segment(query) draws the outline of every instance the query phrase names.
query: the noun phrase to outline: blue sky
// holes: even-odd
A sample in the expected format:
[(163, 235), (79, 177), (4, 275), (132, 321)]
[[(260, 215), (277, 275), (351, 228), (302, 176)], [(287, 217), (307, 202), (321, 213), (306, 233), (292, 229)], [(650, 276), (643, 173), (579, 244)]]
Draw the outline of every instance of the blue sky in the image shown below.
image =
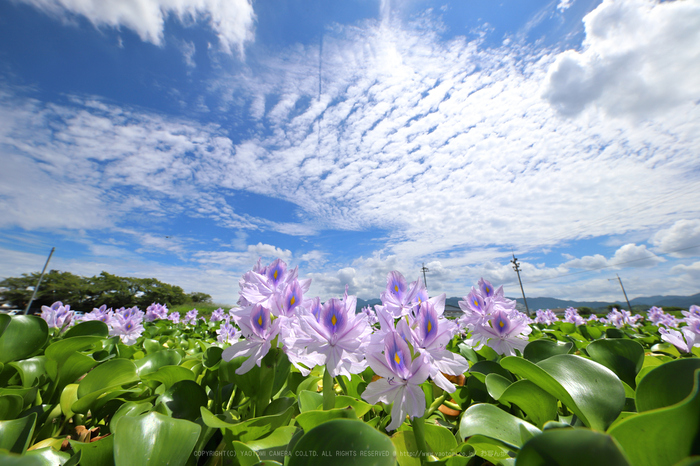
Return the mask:
[(465, 295), (481, 276), (518, 297), (517, 277), (509, 262), (512, 252), (520, 259), (526, 295), (579, 299), (621, 299), (618, 283), (607, 280), (619, 273), (630, 296), (695, 294), (700, 287), (700, 0), (656, 2), (651, 0), (457, 1), (386, 0), (250, 2), (246, 0), (0, 0), (0, 277), (39, 271), (52, 246), (57, 247), (50, 267), (88, 276), (102, 272), (152, 278), (211, 294), (218, 303), (235, 304), (240, 276), (261, 257), (267, 263), (279, 256), (312, 282), (311, 293), (326, 299), (348, 289), (363, 299), (378, 298), (392, 269), (415, 281), (425, 263), (430, 294)]

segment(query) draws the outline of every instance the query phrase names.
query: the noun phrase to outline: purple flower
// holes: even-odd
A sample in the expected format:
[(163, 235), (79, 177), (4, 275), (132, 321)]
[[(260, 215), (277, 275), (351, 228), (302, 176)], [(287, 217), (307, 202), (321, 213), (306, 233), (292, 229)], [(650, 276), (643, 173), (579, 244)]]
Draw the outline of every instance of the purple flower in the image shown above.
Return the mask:
[(478, 343), (478, 347), (482, 346), (484, 342), (498, 353), (508, 355), (516, 355), (515, 350), (523, 351), (528, 342), (528, 336), (531, 332), (531, 328), (518, 313), (510, 313), (500, 310), (492, 314), (489, 324), (476, 327), (473, 331), (473, 339)]
[(41, 307), (42, 311), (41, 316), (47, 323), (50, 328), (59, 328), (61, 331), (71, 326), (74, 315), (74, 311), (70, 311), (70, 305), (64, 305), (58, 300), (49, 307), (45, 306)]
[(188, 325), (196, 325), (198, 316), (198, 311), (196, 308), (187, 312), (183, 321), (183, 323), (187, 324)]
[(215, 322), (224, 320), (224, 310), (221, 308), (219, 308), (212, 312), (212, 313), (210, 317), (210, 322)]
[(397, 271), (392, 271), (387, 276), (387, 286), (384, 292), (380, 296), (383, 307), (396, 318), (408, 314), (420, 303), (419, 298), (423, 296), (427, 296), (427, 292), (423, 292), (424, 288), (422, 282), (418, 281), (412, 282), (409, 286), (401, 273)]
[(100, 308), (94, 308), (91, 312), (84, 314), (81, 320), (84, 321), (100, 321), (105, 322), (109, 326), (111, 326), (111, 322), (113, 318), (113, 312), (111, 308), (107, 309), (106, 305), (103, 304)]
[(663, 327), (659, 327), (659, 333), (661, 334), (661, 338), (665, 341), (672, 344), (681, 351), (685, 353), (690, 353), (693, 346), (700, 346), (700, 320), (699, 318), (695, 329), (687, 326), (683, 327), (679, 330), (667, 329)]
[(393, 403), (391, 414), (391, 423), (386, 427), (387, 431), (395, 430), (403, 423), (407, 415), (412, 418), (424, 416), (425, 411), (425, 396), (420, 386), (428, 377), (430, 373), (430, 366), (426, 357), (421, 354), (416, 355), (415, 359), (411, 360), (411, 352), (407, 343), (395, 332), (390, 332), (385, 338), (383, 354), (368, 354), (368, 361), (370, 366), (376, 374), (382, 378), (370, 383), (361, 395), (363, 399), (372, 404), (380, 402), (387, 404)]
[(617, 328), (621, 328), (625, 326), (625, 325), (633, 327), (639, 326), (636, 321), (642, 319), (642, 315), (638, 315), (632, 316), (630, 312), (625, 310), (619, 311), (614, 307), (603, 322), (605, 323), (613, 325)]
[(180, 321), (180, 313), (176, 311), (174, 311), (169, 314), (167, 318), (175, 324), (178, 324)]
[(678, 327), (679, 322), (673, 315), (667, 314), (662, 309), (655, 306), (652, 306), (647, 312), (647, 318), (655, 325), (659, 326), (663, 325), (667, 327), (671, 327), (675, 328)]
[(361, 309), (362, 313), (367, 320), (368, 324), (372, 326), (380, 322), (375, 311), (369, 306), (366, 306)]
[(260, 366), (262, 359), (269, 351), (271, 347), (271, 342), (279, 333), (279, 328), (280, 320), (278, 319), (272, 322), (269, 310), (260, 305), (256, 305), (251, 307), (242, 308), (236, 311), (234, 315), (234, 319), (240, 328), (245, 339), (236, 343), (222, 352), (222, 358), (226, 361), (242, 356), (247, 356), (248, 358), (235, 372), (240, 375), (247, 372), (255, 365)]
[(141, 335), (144, 329), (137, 315), (132, 314), (127, 317), (120, 313), (116, 313), (112, 322), (112, 327), (109, 334), (113, 336), (118, 335), (123, 343), (127, 345), (133, 345)]
[(283, 290), (277, 294), (273, 304), (272, 310), (275, 315), (290, 317), (294, 315), (295, 308), (303, 304), (304, 299), (303, 295), (304, 291), (299, 281), (295, 279), (285, 285)]
[(151, 322), (156, 320), (167, 319), (168, 315), (168, 311), (167, 306), (156, 303), (152, 303), (149, 307), (148, 305), (146, 312), (144, 320), (147, 322)]
[(232, 344), (238, 342), (240, 338), (240, 332), (232, 324), (228, 323), (222, 323), (219, 329), (216, 330), (217, 336), (217, 342), (224, 344)]
[(565, 317), (564, 322), (571, 323), (575, 324), (577, 326), (584, 325), (586, 321), (578, 314), (578, 310), (572, 307), (570, 307), (565, 310)]
[(543, 324), (550, 325), (559, 320), (555, 313), (549, 309), (543, 311), (541, 309), (536, 311), (535, 323), (539, 323)]
[(307, 337), (304, 348), (290, 348), (291, 351), (301, 351), (309, 355), (318, 354), (333, 378), (341, 374), (351, 377), (352, 372), (356, 374), (362, 371), (367, 367), (362, 346), (367, 343), (372, 330), (364, 316), (355, 313), (356, 305), (356, 296), (347, 297), (347, 291), (344, 300), (333, 298), (323, 304), (318, 320), (312, 315), (298, 312), (300, 329)]

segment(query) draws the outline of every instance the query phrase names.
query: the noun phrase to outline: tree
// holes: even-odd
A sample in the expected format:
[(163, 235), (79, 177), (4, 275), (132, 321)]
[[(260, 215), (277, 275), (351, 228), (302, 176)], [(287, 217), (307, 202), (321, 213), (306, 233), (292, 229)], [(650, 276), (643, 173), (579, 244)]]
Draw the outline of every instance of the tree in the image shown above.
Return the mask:
[[(73, 310), (87, 312), (103, 304), (113, 308), (139, 306), (142, 310), (154, 302), (172, 306), (185, 303), (188, 299), (182, 288), (161, 282), (154, 278), (145, 278), (121, 277), (104, 272), (99, 275), (88, 278), (79, 276), (66, 272), (52, 270), (45, 275), (30, 311), (38, 312), (43, 305), (50, 306), (53, 302), (60, 301), (71, 306)], [(0, 295), (15, 306), (22, 309), (26, 308), (40, 274), (41, 273), (24, 274), (20, 277), (11, 277), (0, 281)]]
[(212, 297), (208, 294), (200, 292), (193, 292), (189, 294), (190, 301), (194, 303), (211, 303), (212, 301)]

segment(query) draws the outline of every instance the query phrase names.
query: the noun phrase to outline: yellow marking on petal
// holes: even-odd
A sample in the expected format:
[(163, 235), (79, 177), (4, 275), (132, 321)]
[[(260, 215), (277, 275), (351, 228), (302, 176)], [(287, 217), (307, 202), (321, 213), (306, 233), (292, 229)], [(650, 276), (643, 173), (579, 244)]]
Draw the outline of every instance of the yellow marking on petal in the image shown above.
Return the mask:
[(429, 334), (431, 330), (432, 329), (432, 325), (431, 321), (428, 321), (427, 328)]
[(505, 326), (505, 325), (504, 321), (499, 321), (499, 327), (502, 328)]
[(398, 353), (395, 353), (395, 357), (394, 358), (396, 363), (399, 364), (401, 363), (401, 361), (400, 357)]
[(273, 276), (276, 281), (278, 277), (278, 270), (275, 270)]
[(295, 301), (295, 296), (293, 295), (290, 301), (290, 306), (294, 305), (294, 304), (296, 300)]
[(260, 315), (258, 321), (259, 326), (261, 326), (262, 328), (263, 322), (262, 315)]
[(335, 314), (333, 314), (331, 320), (333, 326), (335, 326), (337, 322), (337, 318)]
[(399, 288), (398, 285), (396, 285), (394, 286), (395, 292), (399, 293), (397, 292), (399, 292)]

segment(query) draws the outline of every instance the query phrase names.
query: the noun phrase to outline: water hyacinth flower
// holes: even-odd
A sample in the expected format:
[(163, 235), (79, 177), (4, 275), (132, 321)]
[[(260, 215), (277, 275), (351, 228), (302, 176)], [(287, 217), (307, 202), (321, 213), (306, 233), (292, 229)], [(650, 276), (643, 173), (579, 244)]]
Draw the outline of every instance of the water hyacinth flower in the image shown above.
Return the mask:
[(41, 306), (42, 311), (40, 317), (45, 320), (50, 328), (57, 328), (61, 330), (70, 327), (73, 322), (74, 312), (70, 310), (70, 305), (63, 305), (62, 302), (58, 301), (49, 306)]
[(180, 313), (176, 311), (174, 311), (170, 313), (167, 318), (175, 324), (178, 324), (180, 321)]
[[(240, 295), (239, 304), (244, 307), (259, 304), (269, 309), (273, 308), (275, 302), (286, 287), (287, 284), (297, 280), (297, 268), (289, 271), (285, 262), (278, 258), (266, 267), (262, 267), (259, 260), (257, 266), (252, 270), (244, 274), (243, 278), (239, 282), (240, 289), (239, 293)], [(307, 292), (310, 286), (311, 280), (299, 280), (299, 284), (303, 292)]]
[(577, 326), (581, 325), (585, 325), (586, 320), (579, 315), (578, 310), (572, 307), (570, 307), (565, 310), (565, 317), (564, 322), (571, 323), (575, 324)]
[(534, 322), (542, 324), (551, 325), (555, 322), (559, 320), (555, 313), (551, 309), (542, 310), (540, 309), (536, 311), (536, 317)]
[[(443, 317), (446, 296), (444, 293), (438, 297), (429, 299), (420, 305), (414, 324), (410, 326), (413, 345), (415, 349), (419, 349), (426, 357), (430, 366), (430, 378), (442, 389), (451, 393), (455, 392), (456, 388), (443, 374), (455, 376), (462, 374), (470, 368), (466, 359), (460, 355), (446, 349), (447, 345), (458, 331), (458, 326), (453, 322)], [(401, 324), (405, 323), (405, 320), (401, 320)]]
[(239, 341), (241, 335), (239, 331), (236, 327), (229, 323), (225, 322), (221, 324), (220, 328), (216, 330), (217, 336), (217, 342), (224, 344), (231, 344), (235, 343)]
[(134, 306), (130, 308), (123, 308), (118, 309), (115, 313), (120, 315), (126, 319), (134, 318), (137, 322), (143, 322), (145, 315), (146, 314), (137, 307), (138, 306)]
[(641, 325), (636, 322), (644, 317), (640, 315), (636, 315), (632, 316), (630, 312), (626, 310), (619, 311), (615, 307), (608, 314), (605, 319), (600, 320), (607, 324), (613, 325), (617, 328), (622, 328), (625, 326), (637, 327)]
[(408, 314), (419, 305), (421, 300), (427, 296), (427, 292), (424, 287), (423, 283), (418, 280), (408, 285), (405, 279), (401, 273), (397, 271), (391, 271), (387, 276), (387, 286), (384, 292), (379, 296), (382, 302), (382, 306), (395, 318)]
[(127, 317), (120, 313), (115, 313), (114, 317), (111, 323), (111, 327), (109, 335), (114, 336), (119, 336), (122, 342), (127, 345), (133, 345), (141, 335), (144, 330), (138, 315), (131, 314)]
[(361, 309), (362, 313), (367, 320), (368, 324), (372, 326), (376, 324), (380, 322), (375, 311), (369, 306), (366, 306)]
[(276, 338), (279, 333), (280, 320), (276, 319), (273, 323), (269, 310), (260, 305), (237, 309), (234, 315), (234, 319), (241, 330), (242, 335), (245, 339), (236, 343), (223, 351), (222, 358), (226, 361), (242, 356), (247, 356), (248, 358), (235, 372), (240, 375), (246, 373), (255, 365), (260, 366), (262, 359), (270, 350), (272, 340)]
[(160, 320), (167, 319), (168, 315), (168, 308), (164, 305), (153, 303), (147, 307), (146, 312), (144, 319), (147, 322), (152, 322), (156, 320)]
[(647, 318), (655, 325), (659, 326), (663, 325), (667, 327), (671, 327), (675, 328), (678, 327), (679, 322), (673, 315), (665, 313), (662, 308), (652, 306), (647, 312)]
[(198, 316), (198, 310), (196, 309), (192, 309), (186, 313), (184, 320), (183, 318), (183, 323), (184, 323), (188, 325), (196, 325)]
[(95, 308), (90, 312), (83, 315), (81, 321), (100, 321), (105, 322), (109, 326), (111, 326), (111, 322), (113, 318), (113, 312), (111, 308), (107, 309), (107, 306), (104, 304), (98, 308)]
[(224, 320), (225, 316), (224, 314), (224, 310), (221, 308), (219, 308), (212, 312), (212, 313), (210, 317), (210, 322), (215, 322)]
[(361, 372), (367, 367), (362, 346), (368, 343), (372, 330), (364, 316), (356, 313), (356, 296), (347, 296), (347, 290), (344, 299), (332, 298), (323, 304), (318, 320), (309, 313), (298, 313), (299, 323), (299, 330), (305, 335), (303, 347), (289, 348), (288, 353), (296, 352), (296, 358), (304, 355), (316, 357), (320, 363), (325, 365), (331, 376), (335, 377), (342, 374), (348, 377)]
[(393, 403), (391, 414), (391, 423), (386, 427), (387, 431), (395, 430), (403, 423), (407, 415), (411, 418), (423, 416), (426, 408), (425, 396), (420, 386), (428, 377), (430, 373), (430, 365), (425, 355), (419, 354), (412, 360), (408, 344), (395, 332), (391, 332), (386, 335), (383, 352), (379, 354), (373, 353), (367, 355), (368, 363), (375, 373), (382, 378), (370, 383), (362, 394), (362, 398), (373, 405), (381, 402), (388, 404)]
[(700, 319), (698, 319), (693, 321), (692, 325), (685, 326), (678, 330), (659, 327), (659, 332), (661, 335), (662, 340), (672, 344), (680, 351), (687, 353), (691, 353), (693, 345), (694, 346), (700, 347)]

